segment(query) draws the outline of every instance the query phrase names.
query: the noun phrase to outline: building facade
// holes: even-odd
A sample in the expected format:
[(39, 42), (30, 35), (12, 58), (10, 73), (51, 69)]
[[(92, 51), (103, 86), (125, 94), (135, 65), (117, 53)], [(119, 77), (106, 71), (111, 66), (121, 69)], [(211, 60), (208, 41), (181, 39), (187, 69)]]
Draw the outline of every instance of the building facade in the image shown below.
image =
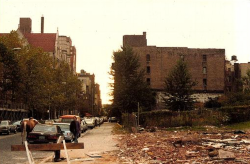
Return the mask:
[(82, 87), (81, 91), (82, 93), (83, 106), (81, 110), (80, 109), (80, 113), (83, 117), (85, 114), (85, 113), (89, 113), (93, 115), (96, 115), (95, 106), (95, 76), (93, 73), (92, 75), (83, 70), (81, 70), (80, 73), (77, 74), (79, 80), (81, 81)]
[(29, 18), (20, 18), (18, 32), (21, 38), (25, 39), (27, 43), (35, 47), (39, 47), (43, 49), (45, 52), (49, 53), (51, 57), (53, 57), (55, 63), (65, 62), (68, 63), (71, 69), (72, 73), (76, 74), (76, 50), (75, 46), (72, 45), (72, 41), (70, 37), (64, 36), (59, 36), (59, 32), (55, 33), (44, 33), (44, 17), (41, 17), (41, 33), (32, 33), (32, 20)]
[(208, 100), (208, 97), (212, 97), (220, 95), (224, 93), (225, 85), (225, 49), (204, 49), (181, 47), (163, 47), (149, 46), (147, 45), (146, 32), (143, 32), (143, 35), (127, 35), (123, 36), (123, 46), (131, 46), (133, 50), (139, 57), (141, 68), (145, 70), (146, 74), (146, 80), (151, 89), (158, 91), (158, 101), (161, 102), (160, 97), (162, 97), (164, 88), (164, 81), (168, 73), (176, 64), (179, 59), (184, 60), (187, 64), (190, 73), (193, 81), (197, 81), (197, 85), (193, 88), (197, 93), (193, 96), (199, 99), (198, 101), (204, 101)]

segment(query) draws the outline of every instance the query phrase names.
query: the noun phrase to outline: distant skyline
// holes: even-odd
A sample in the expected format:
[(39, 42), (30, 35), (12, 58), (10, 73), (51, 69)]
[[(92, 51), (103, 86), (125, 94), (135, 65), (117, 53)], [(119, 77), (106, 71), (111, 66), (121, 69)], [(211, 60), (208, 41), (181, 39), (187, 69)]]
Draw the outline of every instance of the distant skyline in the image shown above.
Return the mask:
[(101, 96), (103, 104), (108, 103), (110, 89), (107, 84), (111, 81), (108, 74), (112, 61), (112, 57), (113, 51), (117, 51), (122, 45), (122, 41), (123, 35), (142, 35), (143, 31), (147, 33), (147, 41), (148, 45), (154, 45), (158, 47), (178, 47), (201, 48), (225, 48), (227, 59), (230, 59), (232, 55), (236, 55), (239, 63), (245, 63), (250, 62), (250, 0), (156, 0), (70, 0), (0, 0), (0, 33), (7, 33), (18, 28), (19, 21), (20, 17), (28, 17), (32, 19), (32, 33), (41, 33), (41, 16), (45, 17), (44, 30), (45, 33), (56, 33), (58, 28), (59, 35), (69, 36), (76, 47), (77, 53), (77, 73), (82, 69), (92, 74), (94, 73), (96, 78), (96, 83), (100, 84), (101, 92)]

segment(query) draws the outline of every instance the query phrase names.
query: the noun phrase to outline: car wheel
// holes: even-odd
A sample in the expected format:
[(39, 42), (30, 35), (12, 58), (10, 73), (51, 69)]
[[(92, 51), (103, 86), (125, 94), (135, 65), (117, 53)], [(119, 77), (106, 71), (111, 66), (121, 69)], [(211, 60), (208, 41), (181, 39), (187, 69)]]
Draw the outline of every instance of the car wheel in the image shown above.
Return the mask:
[(10, 129), (8, 129), (7, 134), (8, 136), (10, 133)]
[(15, 129), (14, 132), (15, 135), (17, 133), (17, 129)]

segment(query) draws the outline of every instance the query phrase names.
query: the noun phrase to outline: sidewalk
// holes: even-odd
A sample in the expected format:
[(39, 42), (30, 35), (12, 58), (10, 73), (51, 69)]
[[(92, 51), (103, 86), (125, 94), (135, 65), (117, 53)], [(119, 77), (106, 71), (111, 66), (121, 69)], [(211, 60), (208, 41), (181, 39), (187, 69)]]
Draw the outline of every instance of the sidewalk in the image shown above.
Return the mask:
[[(78, 164), (82, 163), (87, 164), (116, 164), (116, 151), (118, 151), (119, 150), (118, 143), (115, 136), (111, 133), (114, 125), (116, 125), (112, 123), (105, 123), (98, 127), (93, 128), (95, 129), (90, 129), (86, 132), (82, 134), (80, 138), (78, 140), (79, 143), (84, 143), (84, 149), (75, 149), (67, 150), (70, 161), (70, 163)], [(53, 162), (53, 156), (48, 157), (45, 159), (39, 161), (35, 161), (36, 163), (45, 164), (57, 164), (55, 163), (62, 164), (67, 164), (67, 161), (64, 149), (60, 151), (61, 158), (65, 158), (62, 161), (58, 162)]]

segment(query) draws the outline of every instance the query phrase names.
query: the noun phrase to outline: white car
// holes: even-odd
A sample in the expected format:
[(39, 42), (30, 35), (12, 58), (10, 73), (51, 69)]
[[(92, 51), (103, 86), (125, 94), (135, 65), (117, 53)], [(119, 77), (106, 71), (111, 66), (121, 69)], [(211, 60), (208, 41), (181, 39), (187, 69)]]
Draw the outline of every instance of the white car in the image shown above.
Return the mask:
[(93, 129), (95, 126), (95, 118), (93, 117), (85, 117), (84, 119), (87, 124), (88, 128), (89, 128)]
[(82, 119), (81, 124), (81, 131), (82, 133), (86, 131), (87, 131), (88, 127), (88, 126), (84, 119)]

